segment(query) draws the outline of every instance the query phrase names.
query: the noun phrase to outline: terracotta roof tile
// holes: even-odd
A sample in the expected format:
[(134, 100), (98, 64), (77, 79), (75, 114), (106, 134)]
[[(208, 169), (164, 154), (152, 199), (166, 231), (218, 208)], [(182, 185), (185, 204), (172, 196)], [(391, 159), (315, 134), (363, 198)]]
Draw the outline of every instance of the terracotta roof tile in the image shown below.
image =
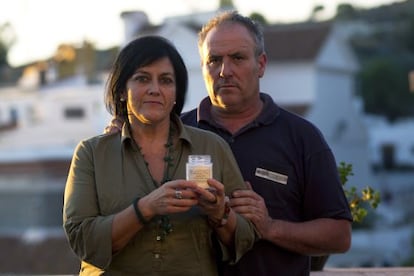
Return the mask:
[(285, 25), (272, 25), (264, 27), (264, 35), (267, 54), (269, 61), (288, 61), (311, 60), (316, 58), (321, 48), (331, 29), (331, 24), (325, 22), (321, 23), (309, 23)]

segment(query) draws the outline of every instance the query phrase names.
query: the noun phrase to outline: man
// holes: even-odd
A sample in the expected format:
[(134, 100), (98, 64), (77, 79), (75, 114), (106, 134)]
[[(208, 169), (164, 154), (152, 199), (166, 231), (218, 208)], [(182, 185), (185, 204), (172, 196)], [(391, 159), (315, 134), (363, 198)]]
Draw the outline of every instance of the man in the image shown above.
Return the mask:
[(232, 196), (230, 204), (233, 209), (253, 222), (261, 238), (248, 253), (244, 255), (236, 265), (224, 265), (224, 275), (273, 275), (310, 275), (310, 256), (345, 252), (350, 248), (352, 216), (338, 176), (337, 166), (333, 154), (319, 130), (308, 121), (277, 106), (269, 95), (260, 92), (260, 78), (264, 75), (267, 61), (264, 45), (263, 33), (258, 25), (250, 19), (235, 12), (225, 12), (210, 20), (200, 31), (198, 44), (205, 83), (209, 96), (202, 100), (199, 107), (182, 115), (183, 123), (215, 132), (226, 140), (230, 145), (242, 172), (244, 178), (253, 188), (249, 191), (237, 191)]
[(198, 45), (201, 58), (202, 70), (209, 97), (202, 100), (198, 108), (181, 116), (184, 123), (215, 132), (225, 139), (230, 145), (235, 155), (245, 180), (251, 184), (253, 190), (235, 192), (231, 200), (231, 207), (254, 223), (262, 239), (234, 266), (226, 266), (225, 275), (309, 275), (310, 255), (315, 255), (346, 252), (350, 247), (352, 217), (338, 176), (336, 163), (333, 154), (318, 129), (307, 121), (277, 106), (268, 95), (260, 92), (260, 79), (264, 74), (267, 60), (265, 52), (263, 35), (258, 25), (235, 12), (226, 12), (210, 20), (199, 33)]

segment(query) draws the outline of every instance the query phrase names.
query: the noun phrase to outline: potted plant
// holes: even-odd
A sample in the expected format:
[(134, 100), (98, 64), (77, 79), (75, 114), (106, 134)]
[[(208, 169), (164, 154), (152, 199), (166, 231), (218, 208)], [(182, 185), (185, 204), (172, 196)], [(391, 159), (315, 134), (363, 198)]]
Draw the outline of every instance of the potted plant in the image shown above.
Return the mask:
[[(345, 162), (340, 162), (338, 169), (340, 180), (342, 184), (344, 189), (345, 195), (349, 203), (350, 208), (354, 223), (361, 223), (365, 218), (368, 214), (368, 207), (375, 210), (380, 202), (380, 193), (369, 186), (366, 187), (360, 191), (354, 186), (345, 187), (348, 182), (348, 178), (353, 175), (352, 165)], [(318, 271), (322, 270), (329, 256), (330, 255), (324, 255), (320, 256), (311, 256), (311, 271)]]

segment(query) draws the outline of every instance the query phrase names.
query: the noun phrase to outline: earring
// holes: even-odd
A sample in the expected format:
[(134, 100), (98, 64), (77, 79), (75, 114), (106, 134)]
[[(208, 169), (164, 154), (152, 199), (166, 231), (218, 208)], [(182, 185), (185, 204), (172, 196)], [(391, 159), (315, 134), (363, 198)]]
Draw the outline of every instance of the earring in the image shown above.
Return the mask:
[(125, 102), (125, 98), (120, 98), (121, 103), (122, 102)]
[(176, 105), (176, 101), (174, 101), (173, 104)]

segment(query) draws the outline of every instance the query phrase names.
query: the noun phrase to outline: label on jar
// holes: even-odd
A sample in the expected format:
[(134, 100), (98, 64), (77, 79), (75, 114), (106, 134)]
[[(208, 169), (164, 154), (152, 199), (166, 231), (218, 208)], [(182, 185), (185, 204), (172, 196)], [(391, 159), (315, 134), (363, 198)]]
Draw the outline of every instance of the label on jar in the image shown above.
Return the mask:
[(209, 155), (190, 155), (189, 157), (189, 161), (186, 166), (186, 176), (187, 180), (195, 181), (200, 187), (207, 188), (209, 187), (207, 180), (208, 178), (212, 178), (212, 166), (211, 159)]

